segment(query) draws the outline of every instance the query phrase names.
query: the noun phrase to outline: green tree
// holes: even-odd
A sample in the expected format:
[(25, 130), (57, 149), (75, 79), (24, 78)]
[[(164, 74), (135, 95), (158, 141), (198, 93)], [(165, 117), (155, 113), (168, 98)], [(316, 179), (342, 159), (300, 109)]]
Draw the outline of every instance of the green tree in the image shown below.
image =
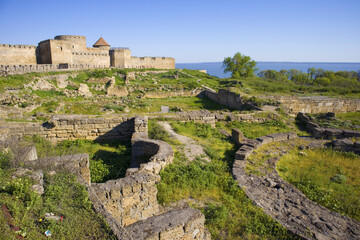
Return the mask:
[(225, 67), (224, 72), (231, 72), (232, 74), (232, 78), (249, 77), (253, 76), (256, 69), (255, 67), (257, 63), (248, 56), (243, 55), (239, 52), (234, 55), (234, 57), (228, 57), (224, 59), (223, 63), (224, 69)]

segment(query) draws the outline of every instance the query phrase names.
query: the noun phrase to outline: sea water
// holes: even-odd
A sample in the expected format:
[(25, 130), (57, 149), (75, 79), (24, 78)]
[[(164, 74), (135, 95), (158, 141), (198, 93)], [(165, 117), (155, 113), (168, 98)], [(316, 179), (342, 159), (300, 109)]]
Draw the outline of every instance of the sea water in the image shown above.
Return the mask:
[[(283, 69), (287, 70), (294, 69), (299, 70), (303, 72), (307, 72), (309, 68), (313, 68), (318, 69), (320, 68), (324, 70), (337, 71), (356, 71), (356, 72), (360, 70), (360, 63), (342, 63), (330, 62), (332, 63), (326, 62), (257, 62), (256, 68), (258, 69), (257, 72), (264, 70), (274, 70), (279, 71)], [(198, 70), (207, 70), (208, 74), (222, 78), (230, 77), (231, 73), (224, 73), (224, 69), (222, 63), (223, 62), (207, 62), (203, 63), (177, 63), (176, 68), (182, 68)]]

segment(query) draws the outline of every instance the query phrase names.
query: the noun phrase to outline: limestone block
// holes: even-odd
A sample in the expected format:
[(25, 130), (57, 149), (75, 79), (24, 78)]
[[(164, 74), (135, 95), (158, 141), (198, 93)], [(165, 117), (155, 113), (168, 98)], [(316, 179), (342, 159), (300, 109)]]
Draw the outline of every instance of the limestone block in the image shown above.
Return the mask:
[(326, 130), (325, 128), (324, 134), (326, 138), (339, 137), (343, 134), (343, 130), (339, 129), (333, 129), (327, 128)]
[(34, 146), (27, 146), (29, 147), (24, 147), (17, 149), (16, 153), (17, 155), (16, 157), (17, 161), (22, 162), (33, 161), (38, 159), (37, 154), (36, 147)]
[(274, 139), (270, 137), (264, 136), (257, 138), (256, 140), (262, 143), (263, 145), (266, 144), (273, 142)]
[(243, 160), (247, 159), (248, 155), (249, 157), (252, 152), (253, 152), (254, 148), (251, 147), (246, 145), (243, 145), (243, 146), (239, 148), (240, 149), (236, 152), (235, 156), (235, 160)]
[(180, 226), (175, 226), (174, 228), (163, 230), (165, 231), (160, 232), (160, 240), (179, 239), (180, 239), (180, 235), (181, 237), (184, 233), (183, 228), (180, 224)]
[(89, 89), (88, 85), (84, 84), (80, 84), (79, 87), (78, 91), (77, 89), (79, 95), (83, 96), (84, 97), (92, 97), (92, 93), (89, 90)]
[(289, 141), (290, 139), (294, 139), (298, 137), (298, 135), (294, 132), (289, 132), (287, 133)]
[(244, 140), (244, 136), (241, 130), (234, 128), (232, 130), (232, 137), (234, 141), (238, 144), (242, 144), (240, 143)]
[(271, 134), (266, 136), (269, 137), (273, 138), (273, 141), (283, 141), (288, 140), (288, 135), (284, 133), (274, 133), (276, 134)]
[(244, 138), (244, 139), (240, 144), (249, 146), (255, 149), (259, 148), (262, 144), (262, 142), (256, 140)]
[(342, 129), (344, 137), (349, 138), (356, 137), (360, 137), (360, 131), (353, 130), (343, 129)]

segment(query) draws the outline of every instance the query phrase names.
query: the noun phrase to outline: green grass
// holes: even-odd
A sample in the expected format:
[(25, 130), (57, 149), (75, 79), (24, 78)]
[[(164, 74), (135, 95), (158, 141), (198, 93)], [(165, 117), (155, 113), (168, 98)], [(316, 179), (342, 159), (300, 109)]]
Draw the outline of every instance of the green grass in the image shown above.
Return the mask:
[[(5, 154), (0, 154), (0, 205), (5, 204), (10, 211), (14, 219), (14, 224), (21, 229), (20, 233), (28, 239), (48, 239), (44, 234), (45, 230), (50, 230), (52, 234), (52, 238), (59, 239), (117, 239), (112, 235), (111, 231), (102, 217), (94, 212), (85, 187), (76, 182), (76, 176), (63, 172), (58, 172), (54, 175), (44, 174), (44, 194), (40, 196), (29, 188), (34, 182), (30, 178), (24, 177), (12, 179), (10, 174), (15, 170), (11, 168), (12, 157)], [(0, 215), (0, 239), (15, 239), (16, 233), (10, 230), (1, 210)], [(63, 221), (48, 220), (44, 219), (46, 213), (53, 213), (58, 216), (64, 216)]]
[(231, 133), (232, 128), (237, 128), (241, 130), (244, 134), (244, 136), (251, 139), (255, 139), (259, 137), (275, 133), (282, 132), (288, 132), (293, 131), (296, 129), (290, 127), (287, 123), (286, 125), (282, 120), (271, 120), (261, 123), (257, 123), (239, 122), (235, 121), (227, 122), (218, 122), (216, 127), (224, 129)]
[(60, 96), (64, 96), (64, 93), (59, 91), (53, 90), (46, 91), (44, 90), (33, 90), (33, 93), (40, 97), (41, 98), (52, 98)]
[(220, 110), (226, 108), (206, 98), (201, 99), (197, 97), (171, 97), (171, 98), (137, 99), (127, 106), (131, 109), (130, 113), (158, 112), (160, 112), (162, 106), (169, 106), (170, 110), (175, 108), (180, 109), (184, 111), (188, 111), (205, 109), (210, 110)]
[(330, 209), (354, 219), (360, 222), (360, 159), (359, 155), (334, 151), (330, 149), (323, 150), (318, 149), (316, 150), (303, 150), (304, 154), (299, 154), (299, 151), (294, 151), (282, 157), (278, 162), (277, 169), (281, 177), (290, 182), (299, 189), (309, 198)]
[[(278, 81), (267, 79), (262, 79), (258, 77), (251, 77), (253, 78), (239, 79), (223, 79), (219, 80), (220, 86), (224, 88), (231, 88), (238, 89), (239, 92), (243, 93), (256, 95), (259, 94), (282, 95), (292, 95), (294, 94), (304, 96), (318, 95), (334, 97), (347, 97), (358, 98), (360, 95), (360, 86), (358, 82), (354, 81), (348, 84), (341, 84), (330, 86), (321, 86), (301, 84), (289, 80), (283, 81)], [(239, 80), (242, 84), (238, 84)]]
[(25, 144), (34, 143), (37, 149), (39, 159), (40, 158), (81, 153), (88, 153), (90, 158), (90, 162), (91, 182), (104, 182), (108, 180), (120, 178), (125, 176), (127, 168), (129, 167), (131, 160), (131, 150), (129, 142), (116, 141), (112, 141), (97, 143), (93, 141), (80, 139), (71, 141), (70, 140), (66, 140), (54, 145), (48, 141), (38, 136), (34, 135), (33, 137), (25, 137)]
[[(180, 134), (194, 138), (204, 147), (212, 162), (205, 162), (199, 159), (189, 163), (181, 152), (176, 151), (174, 162), (165, 168), (161, 173), (161, 181), (158, 186), (158, 200), (161, 204), (166, 205), (182, 199), (187, 199), (193, 202), (193, 207), (199, 208), (205, 215), (206, 221), (205, 225), (212, 234), (212, 239), (293, 239), (282, 226), (263, 213), (261, 209), (253, 205), (252, 201), (248, 199), (244, 192), (233, 179), (230, 171), (236, 149), (235, 145), (217, 130), (209, 125), (190, 122), (186, 123), (171, 122), (172, 127)], [(148, 132), (152, 131), (151, 124)]]
[(356, 112), (340, 113), (336, 114), (336, 118), (343, 121), (349, 121), (351, 124), (356, 125), (360, 125), (360, 111)]

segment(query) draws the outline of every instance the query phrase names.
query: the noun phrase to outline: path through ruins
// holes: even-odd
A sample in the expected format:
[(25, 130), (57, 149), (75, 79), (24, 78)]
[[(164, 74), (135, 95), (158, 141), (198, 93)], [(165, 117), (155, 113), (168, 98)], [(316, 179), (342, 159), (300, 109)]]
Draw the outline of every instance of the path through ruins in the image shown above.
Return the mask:
[(158, 122), (170, 136), (185, 145), (183, 149), (184, 151), (185, 156), (189, 161), (193, 161), (194, 159), (198, 157), (207, 161), (211, 161), (210, 160), (200, 145), (198, 145), (196, 141), (190, 138), (176, 133), (172, 128), (169, 123), (160, 121), (162, 122)]

